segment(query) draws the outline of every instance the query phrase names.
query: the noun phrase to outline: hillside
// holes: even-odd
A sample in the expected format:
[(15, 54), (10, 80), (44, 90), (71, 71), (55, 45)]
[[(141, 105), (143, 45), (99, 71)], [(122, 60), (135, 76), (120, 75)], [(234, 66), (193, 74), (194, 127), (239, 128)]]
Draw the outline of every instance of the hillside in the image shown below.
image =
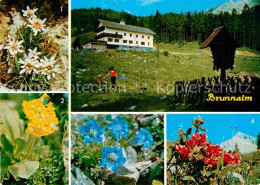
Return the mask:
[[(177, 44), (159, 44), (159, 50), (169, 52), (169, 56), (164, 56), (162, 51), (158, 59), (156, 52), (149, 52), (111, 51), (102, 52), (88, 51), (72, 51), (72, 83), (74, 91), (72, 94), (72, 111), (98, 111), (102, 110), (111, 111), (140, 111), (144, 110), (148, 111), (187, 110), (198, 110), (195, 105), (180, 105), (175, 103), (173, 97), (174, 93), (173, 90), (175, 82), (181, 80), (192, 80), (197, 78), (218, 76), (220, 72), (212, 70), (212, 58), (210, 49), (200, 50), (197, 42), (191, 42), (181, 47)], [(235, 60), (235, 67), (233, 71), (227, 71), (229, 75), (260, 75), (260, 68), (259, 61), (260, 55), (252, 53), (243, 49)], [(122, 87), (121, 92), (100, 92), (94, 88), (97, 84), (97, 79), (99, 74), (105, 76), (112, 65), (116, 68), (118, 75), (126, 76), (126, 80), (118, 80), (117, 83)], [(110, 85), (110, 79), (106, 77), (104, 84)], [(76, 91), (77, 84), (81, 86), (80, 90)], [(85, 92), (81, 89), (85, 84)]]

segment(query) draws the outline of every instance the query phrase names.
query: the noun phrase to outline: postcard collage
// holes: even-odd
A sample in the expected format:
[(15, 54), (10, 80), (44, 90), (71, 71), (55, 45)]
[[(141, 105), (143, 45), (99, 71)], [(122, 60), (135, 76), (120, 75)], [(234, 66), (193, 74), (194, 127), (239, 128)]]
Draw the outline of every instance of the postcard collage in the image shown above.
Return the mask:
[(0, 0), (0, 175), (0, 185), (226, 185), (260, 185), (260, 0)]

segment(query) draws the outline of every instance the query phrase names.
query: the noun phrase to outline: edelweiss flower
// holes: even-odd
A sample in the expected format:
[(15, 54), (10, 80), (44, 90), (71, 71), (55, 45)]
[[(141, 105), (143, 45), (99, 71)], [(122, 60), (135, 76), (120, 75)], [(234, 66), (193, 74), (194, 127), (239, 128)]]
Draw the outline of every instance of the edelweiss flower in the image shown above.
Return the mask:
[(89, 120), (86, 125), (81, 126), (79, 130), (82, 135), (84, 137), (84, 141), (87, 145), (88, 144), (92, 142), (95, 142), (102, 143), (104, 134), (105, 133), (105, 129), (101, 126), (95, 121), (93, 120)]
[(112, 171), (116, 172), (119, 167), (125, 164), (126, 160), (126, 158), (123, 153), (123, 151), (121, 147), (104, 147), (102, 150), (102, 154), (100, 164), (100, 166), (107, 167), (111, 169)]
[(16, 41), (13, 40), (15, 39), (11, 40), (10, 40), (6, 47), (3, 49), (8, 49), (10, 54), (12, 55), (16, 55), (18, 53), (22, 53), (25, 52), (21, 49), (22, 45), (21, 45), (23, 42), (23, 40), (19, 41), (18, 40)]
[(123, 120), (117, 117), (117, 118), (114, 119), (112, 123), (107, 126), (109, 128), (110, 132), (116, 139), (120, 139), (121, 136), (125, 138), (129, 137), (128, 136), (129, 127), (127, 123)]
[(35, 12), (39, 9), (37, 8), (30, 9), (30, 8), (28, 5), (26, 10), (22, 10), (24, 18), (25, 17), (31, 18), (35, 16)]
[(29, 27), (33, 30), (34, 34), (35, 37), (38, 33), (39, 32), (47, 30), (45, 28), (46, 25), (44, 24), (46, 20), (47, 19), (42, 20), (38, 18), (35, 17), (29, 20), (29, 22), (30, 24), (26, 26)]
[(56, 63), (55, 58), (56, 55), (54, 56), (49, 59), (45, 56), (44, 55), (44, 60), (42, 59), (40, 60), (42, 64), (42, 74), (47, 76), (47, 79), (49, 80), (52, 78), (50, 77), (55, 77), (55, 73), (61, 73), (60, 70), (59, 66), (60, 67), (61, 66), (54, 64)]
[(34, 50), (28, 49), (29, 52), (28, 57), (32, 59), (36, 59), (35, 60), (39, 59), (39, 56), (37, 56), (41, 54), (41, 52), (37, 52), (37, 47), (35, 47)]
[(32, 71), (36, 73), (37, 74), (40, 72), (36, 69), (40, 67), (39, 62), (37, 60), (33, 60), (27, 57), (25, 57), (25, 60), (20, 59), (18, 62), (19, 63), (24, 65), (21, 66), (22, 70), (21, 69), (20, 74), (26, 73), (27, 74), (31, 74), (32, 72)]
[(4, 49), (4, 45), (0, 44), (0, 51)]
[(52, 102), (45, 103), (45, 99), (50, 99), (48, 95), (44, 94), (41, 98), (32, 100), (33, 101), (26, 102), (28, 101), (23, 101), (22, 106), (23, 106), (23, 110), (25, 114), (27, 119), (29, 120), (28, 127), (28, 132), (34, 136), (37, 137), (46, 136), (52, 134), (57, 128), (57, 126), (56, 126), (59, 122), (55, 112), (55, 109)]

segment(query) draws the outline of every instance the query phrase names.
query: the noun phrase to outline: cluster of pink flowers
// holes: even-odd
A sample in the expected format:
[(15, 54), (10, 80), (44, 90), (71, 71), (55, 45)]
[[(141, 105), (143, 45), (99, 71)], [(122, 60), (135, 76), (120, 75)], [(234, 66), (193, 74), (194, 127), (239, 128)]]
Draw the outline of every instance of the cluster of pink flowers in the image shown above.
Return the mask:
[(190, 149), (187, 147), (183, 145), (177, 145), (176, 148), (177, 152), (181, 155), (183, 160), (187, 158), (190, 152)]
[(233, 153), (224, 153), (224, 163), (227, 165), (239, 164), (241, 158), (239, 154)]
[(193, 135), (192, 135), (190, 140), (188, 140), (188, 145), (191, 149), (192, 148), (196, 146), (204, 147), (208, 143), (207, 139), (207, 135), (205, 134), (206, 133), (202, 134), (198, 132), (196, 133)]
[(206, 147), (205, 152), (205, 158), (204, 156), (203, 161), (205, 164), (209, 164), (216, 165), (218, 161), (218, 159), (221, 155), (222, 154), (222, 150), (219, 145), (210, 144)]
[(182, 160), (185, 160), (189, 155), (194, 148), (195, 147), (199, 147), (201, 148), (199, 152), (204, 155), (202, 161), (206, 164), (217, 165), (217, 163), (220, 157), (224, 157), (224, 163), (225, 165), (229, 165), (238, 164), (240, 161), (240, 156), (239, 154), (231, 153), (223, 153), (223, 151), (219, 145), (212, 144), (207, 141), (207, 136), (204, 132), (204, 134), (198, 132), (191, 136), (191, 137), (187, 142), (187, 146), (185, 145), (177, 145), (175, 148), (178, 153), (182, 156)]

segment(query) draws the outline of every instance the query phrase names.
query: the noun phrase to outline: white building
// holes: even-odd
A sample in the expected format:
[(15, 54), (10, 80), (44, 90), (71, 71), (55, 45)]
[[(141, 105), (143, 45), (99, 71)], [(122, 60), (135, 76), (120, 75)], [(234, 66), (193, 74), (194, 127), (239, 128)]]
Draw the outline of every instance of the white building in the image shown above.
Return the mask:
[(126, 50), (133, 50), (152, 51), (153, 49), (153, 36), (155, 33), (149, 29), (146, 28), (129, 25), (127, 25), (123, 22), (118, 23), (109, 21), (101, 20), (99, 19), (100, 24), (96, 30), (97, 36), (96, 34), (95, 38), (97, 41), (106, 42), (107, 44), (107, 48), (121, 49)]

